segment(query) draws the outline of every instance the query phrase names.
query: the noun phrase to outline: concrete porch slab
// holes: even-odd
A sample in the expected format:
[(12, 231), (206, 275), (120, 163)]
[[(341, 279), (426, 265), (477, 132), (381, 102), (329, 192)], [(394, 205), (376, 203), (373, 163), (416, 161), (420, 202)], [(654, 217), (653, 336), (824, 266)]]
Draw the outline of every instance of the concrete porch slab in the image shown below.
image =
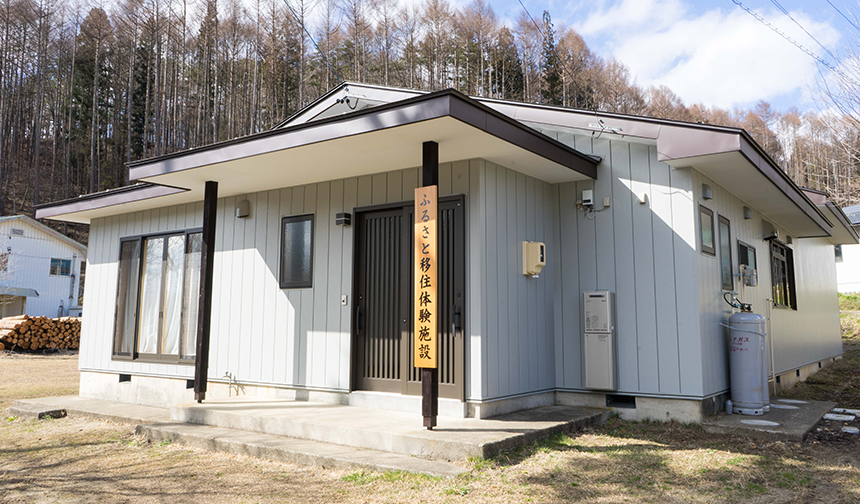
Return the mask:
[(503, 451), (514, 449), (541, 438), (557, 433), (567, 433), (602, 422), (607, 412), (600, 409), (557, 405), (516, 412), (488, 419), (460, 419), (439, 417), (437, 427), (431, 431), (423, 430), (421, 416), (409, 413), (377, 410), (344, 405), (242, 398), (235, 399), (186, 404), (171, 408), (171, 420), (178, 422), (185, 422), (302, 439), (326, 443), (402, 454), (443, 461), (462, 460), (472, 457), (491, 457)]
[(401, 454), (349, 447), (313, 441), (275, 436), (267, 434), (194, 424), (172, 422), (140, 425), (134, 431), (152, 442), (175, 442), (207, 450), (237, 454), (302, 465), (341, 469), (367, 469), (379, 471), (404, 471), (442, 477), (453, 477), (469, 471), (466, 467), (447, 462), (423, 459)]
[(825, 414), (835, 407), (836, 403), (825, 401), (803, 401), (784, 399), (773, 399), (771, 403), (771, 411), (760, 416), (744, 415), (728, 415), (724, 413), (703, 419), (702, 425), (706, 432), (717, 434), (727, 434), (771, 440), (779, 440), (802, 441), (805, 435), (812, 430)]

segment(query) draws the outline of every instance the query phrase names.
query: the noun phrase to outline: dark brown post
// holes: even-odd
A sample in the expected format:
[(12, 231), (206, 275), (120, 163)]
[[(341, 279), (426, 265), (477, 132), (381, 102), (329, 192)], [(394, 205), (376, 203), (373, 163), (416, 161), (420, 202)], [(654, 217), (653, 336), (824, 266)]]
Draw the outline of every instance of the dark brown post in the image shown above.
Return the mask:
[[(422, 368), (422, 404), (423, 426), (430, 430), (437, 425), (438, 405), (438, 373), (436, 368)], [(433, 141), (428, 141), (423, 143), (423, 163), (421, 187), (438, 185), (439, 167), (438, 162), (439, 158), (438, 143)]]
[(205, 185), (201, 259), (201, 277), (198, 308), (198, 320), (195, 361), (194, 390), (195, 399), (198, 403), (205, 399), (207, 388), (212, 298), (212, 286), (213, 280), (218, 183), (214, 181), (207, 181)]

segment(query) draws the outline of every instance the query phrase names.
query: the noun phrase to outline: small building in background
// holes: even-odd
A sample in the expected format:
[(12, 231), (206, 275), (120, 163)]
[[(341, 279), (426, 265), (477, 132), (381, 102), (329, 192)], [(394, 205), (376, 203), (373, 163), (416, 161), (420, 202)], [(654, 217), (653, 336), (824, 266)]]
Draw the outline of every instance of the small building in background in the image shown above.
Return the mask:
[(81, 316), (82, 283), (87, 255), (87, 247), (25, 215), (0, 217), (0, 316), (4, 317), (25, 314), (32, 316)]
[[(860, 245), (837, 245), (836, 252), (836, 265), (838, 289), (840, 293), (860, 293)], [(855, 229), (860, 229), (860, 204), (849, 206), (842, 209), (847, 218)]]

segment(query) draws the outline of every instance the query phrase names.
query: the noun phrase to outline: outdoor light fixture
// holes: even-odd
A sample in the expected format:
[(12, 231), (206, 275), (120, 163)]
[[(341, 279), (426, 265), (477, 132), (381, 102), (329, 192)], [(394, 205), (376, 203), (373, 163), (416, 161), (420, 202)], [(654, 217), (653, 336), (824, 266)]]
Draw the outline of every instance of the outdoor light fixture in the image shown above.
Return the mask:
[(351, 226), (351, 213), (336, 213), (336, 226)]
[(250, 214), (250, 202), (247, 200), (243, 200), (238, 202), (237, 201), (236, 210), (236, 218), (247, 218)]
[(752, 218), (751, 214), (751, 210), (749, 207), (745, 206), (743, 208), (743, 215), (745, 220), (749, 220)]
[(706, 200), (711, 200), (712, 198), (712, 191), (710, 186), (706, 184), (702, 184), (702, 198)]

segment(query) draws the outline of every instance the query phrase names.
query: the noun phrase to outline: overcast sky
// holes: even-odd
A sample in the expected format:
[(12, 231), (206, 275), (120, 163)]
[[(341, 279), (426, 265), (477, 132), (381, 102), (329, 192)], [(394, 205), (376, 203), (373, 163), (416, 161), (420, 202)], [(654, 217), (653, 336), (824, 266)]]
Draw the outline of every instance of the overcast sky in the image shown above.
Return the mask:
[[(584, 37), (590, 48), (604, 57), (615, 57), (626, 65), (640, 86), (666, 84), (688, 104), (699, 103), (726, 108), (749, 107), (759, 100), (768, 100), (780, 110), (795, 106), (802, 110), (815, 107), (809, 92), (818, 72), (815, 61), (729, 0), (521, 0), (533, 17), (538, 20), (543, 10), (549, 10), (556, 24), (562, 21), (573, 27)], [(853, 19), (852, 11), (859, 12), (856, 0), (830, 0), (834, 7), (825, 0), (742, 0), (744, 4), (817, 55), (832, 63), (832, 59), (822, 45), (838, 56), (844, 47), (860, 38), (860, 33), (836, 9)], [(501, 18), (510, 22), (523, 10), (516, 0), (496, 0), (491, 3)], [(785, 9), (802, 28), (780, 10), (776, 4)], [(810, 32), (821, 46), (802, 30)]]

